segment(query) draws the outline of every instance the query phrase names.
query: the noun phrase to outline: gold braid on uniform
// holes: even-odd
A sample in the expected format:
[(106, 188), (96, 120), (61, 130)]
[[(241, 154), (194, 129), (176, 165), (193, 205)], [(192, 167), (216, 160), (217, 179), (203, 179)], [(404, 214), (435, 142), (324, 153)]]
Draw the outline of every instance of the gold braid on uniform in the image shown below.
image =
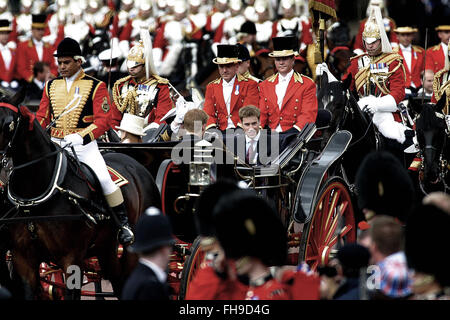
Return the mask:
[(443, 69), (439, 71), (434, 75), (433, 86), (433, 91), (436, 101), (439, 101), (444, 93), (445, 91), (447, 100), (445, 106), (444, 110), (444, 114), (449, 114), (450, 94), (450, 80), (448, 80), (443, 86), (441, 83), (440, 79), (442, 75), (446, 72), (450, 72), (450, 70), (448, 69)]
[(119, 85), (131, 79), (131, 76), (127, 76), (118, 80), (117, 80), (114, 86), (113, 91), (113, 100), (116, 105), (118, 110), (122, 113), (126, 111), (131, 114), (135, 115), (138, 108), (137, 102), (136, 100), (137, 96), (137, 92), (133, 89), (128, 91), (126, 96), (122, 99), (120, 92)]

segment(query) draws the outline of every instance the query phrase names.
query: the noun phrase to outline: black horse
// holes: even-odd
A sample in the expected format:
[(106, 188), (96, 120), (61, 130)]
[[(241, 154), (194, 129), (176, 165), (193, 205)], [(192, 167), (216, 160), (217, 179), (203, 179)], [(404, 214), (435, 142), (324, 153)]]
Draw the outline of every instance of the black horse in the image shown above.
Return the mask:
[(440, 100), (435, 104), (429, 103), (421, 104), (412, 99), (409, 100), (409, 107), (417, 114), (416, 119), (416, 133), (418, 145), (420, 150), (419, 155), (421, 159), (421, 167), (419, 171), (418, 182), (423, 195), (435, 191), (442, 191), (448, 193), (450, 192), (450, 176), (449, 172), (450, 154), (450, 148), (449, 133), (443, 111), (446, 100), (445, 92)]
[(343, 158), (343, 166), (349, 183), (352, 184), (355, 182), (356, 173), (360, 164), (365, 156), (378, 148), (379, 142), (379, 137), (370, 118), (359, 109), (357, 102), (349, 88), (351, 83), (351, 76), (342, 82), (338, 81), (328, 82), (328, 77), (325, 72), (321, 77), (321, 85), (318, 93), (319, 109), (322, 108), (331, 112), (331, 120), (328, 128), (324, 130), (322, 142), (322, 148), (325, 146), (330, 136), (335, 132), (339, 130), (347, 130), (352, 133), (352, 140)]
[[(124, 282), (137, 261), (137, 257), (124, 250), (120, 260), (118, 256), (117, 230), (109, 214), (110, 210), (101, 192), (100, 186), (94, 182), (87, 183), (86, 175), (81, 172), (77, 162), (70, 157), (67, 152), (53, 143), (30, 111), (25, 106), (17, 107), (8, 103), (0, 103), (0, 149), (4, 151), (3, 155), (12, 158), (13, 168), (7, 186), (8, 198), (18, 206), (9, 216), (8, 230), (14, 269), (23, 281), (25, 298), (39, 298), (41, 293), (39, 274), (39, 266), (41, 262), (56, 263), (65, 273), (71, 265), (79, 266), (83, 272), (83, 264), (86, 258), (94, 256), (98, 258), (103, 277), (111, 281), (115, 294), (119, 297)], [(141, 212), (150, 206), (161, 207), (160, 194), (151, 175), (144, 167), (131, 157), (118, 153), (108, 153), (104, 155), (106, 164), (122, 175), (129, 182), (121, 187), (130, 222), (133, 226)], [(80, 298), (80, 289), (66, 290), (66, 298)], [(88, 215), (95, 218), (96, 222), (88, 219)], [(2, 218), (0, 225), (7, 222)]]

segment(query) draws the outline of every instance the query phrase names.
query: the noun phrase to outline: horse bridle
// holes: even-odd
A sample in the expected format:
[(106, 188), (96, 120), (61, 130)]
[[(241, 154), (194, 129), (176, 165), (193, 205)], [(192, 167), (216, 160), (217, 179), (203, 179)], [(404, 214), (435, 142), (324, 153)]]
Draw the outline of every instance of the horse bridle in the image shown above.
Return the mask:
[[(12, 137), (6, 146), (5, 149), (0, 151), (1, 161), (1, 165), (2, 167), (6, 167), (7, 163), (8, 152), (11, 148), (12, 146), (18, 131), (19, 126), (21, 117), (17, 117), (17, 124), (14, 120), (10, 123), (9, 128), (10, 131), (14, 130)], [(13, 111), (18, 114), (19, 112), (18, 108), (10, 104), (6, 103), (0, 102), (0, 107), (5, 107)]]

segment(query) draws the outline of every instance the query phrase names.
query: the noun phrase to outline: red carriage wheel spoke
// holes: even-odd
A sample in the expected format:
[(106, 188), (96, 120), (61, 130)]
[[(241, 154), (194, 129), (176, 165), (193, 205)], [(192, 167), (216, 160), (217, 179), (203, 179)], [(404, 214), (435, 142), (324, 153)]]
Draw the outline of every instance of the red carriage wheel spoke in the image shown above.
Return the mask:
[(341, 210), (342, 207), (346, 207), (342, 205), (341, 204), (341, 208), (338, 209), (338, 212), (334, 218), (326, 237), (324, 243), (328, 243), (330, 240), (330, 239), (335, 232), (338, 224), (339, 219), (342, 217), (344, 211)]

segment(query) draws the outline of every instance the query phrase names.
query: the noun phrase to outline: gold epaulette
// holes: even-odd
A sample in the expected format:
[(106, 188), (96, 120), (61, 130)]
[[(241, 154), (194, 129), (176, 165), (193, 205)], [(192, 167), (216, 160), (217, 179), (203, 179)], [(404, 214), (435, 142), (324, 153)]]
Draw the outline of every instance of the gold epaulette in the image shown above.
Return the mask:
[(425, 49), (421, 47), (416, 45), (414, 45), (412, 46), (415, 51), (419, 52), (423, 52), (424, 50)]
[(278, 73), (275, 73), (275, 74), (266, 79), (266, 80), (270, 82), (274, 82), (278, 75)]
[(350, 57), (350, 61), (354, 59), (360, 58), (361, 57), (367, 54), (368, 53), (363, 53), (352, 57)]
[(294, 75), (294, 81), (303, 84), (303, 82), (302, 75), (297, 72), (294, 72), (293, 77)]
[(439, 44), (437, 45), (436, 45), (430, 48), (432, 51), (439, 51), (441, 49), (441, 45)]
[(157, 81), (159, 83), (164, 84), (168, 84), (169, 82), (169, 80), (165, 78), (161, 77), (157, 75), (153, 75), (153, 76)]
[(393, 48), (392, 47), (393, 52), (398, 53), (400, 49), (400, 48), (401, 47), (397, 46)]
[(240, 74), (238, 74), (237, 77), (238, 81), (248, 81), (248, 78), (247, 78)]
[(208, 83), (208, 85), (211, 84), (219, 84), (221, 80), (220, 76), (219, 78), (216, 79)]
[(126, 76), (117, 80), (114, 84), (113, 87), (115, 88), (117, 87), (124, 82), (125, 82), (131, 79), (131, 76), (129, 75), (127, 76)]
[(388, 65), (393, 62), (396, 61), (402, 61), (403, 59), (403, 58), (400, 54), (392, 52), (393, 53), (388, 53), (383, 55), (381, 58), (377, 59), (374, 63), (385, 63)]

